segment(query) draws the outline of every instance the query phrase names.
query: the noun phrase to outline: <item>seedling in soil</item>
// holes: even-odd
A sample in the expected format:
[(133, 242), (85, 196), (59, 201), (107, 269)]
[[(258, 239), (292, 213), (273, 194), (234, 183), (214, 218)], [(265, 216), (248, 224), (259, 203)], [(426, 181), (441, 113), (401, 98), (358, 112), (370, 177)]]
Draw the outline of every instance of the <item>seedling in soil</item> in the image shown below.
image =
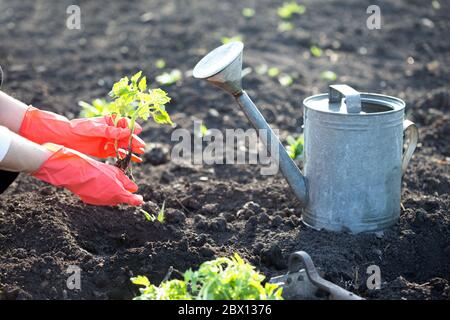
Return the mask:
[(433, 9), (438, 10), (441, 8), (440, 2), (436, 0), (433, 0), (432, 3), (432, 5)]
[(268, 66), (266, 64), (262, 64), (262, 65), (257, 66), (255, 70), (256, 70), (257, 73), (261, 75), (265, 75), (266, 74), (268, 70)]
[(165, 60), (161, 59), (157, 59), (159, 60), (156, 60), (155, 64), (156, 68), (161, 69), (165, 68), (166, 64)]
[(314, 45), (310, 47), (310, 51), (311, 53), (314, 57), (318, 57), (322, 56), (322, 49), (315, 45)]
[(96, 99), (92, 101), (92, 104), (87, 103), (83, 101), (80, 101), (78, 105), (82, 107), (82, 111), (80, 112), (80, 116), (86, 118), (103, 116), (108, 115), (110, 111), (109, 110), (111, 102), (104, 99)]
[(169, 72), (165, 72), (162, 74), (157, 76), (156, 79), (157, 82), (163, 85), (169, 86), (174, 84), (178, 82), (182, 79), (182, 74), (180, 70), (176, 69), (173, 70)]
[(298, 159), (303, 153), (304, 147), (304, 137), (305, 136), (301, 135), (295, 139), (294, 137), (290, 136), (287, 138), (288, 145), (287, 150), (288, 152), (290, 157), (294, 160)]
[(294, 79), (291, 75), (287, 74), (281, 74), (278, 79), (281, 85), (286, 87), (292, 85), (294, 81)]
[(329, 70), (327, 71), (323, 71), (320, 75), (321, 79), (332, 82), (337, 80), (337, 75), (333, 71), (329, 71)]
[(156, 216), (153, 214), (148, 213), (148, 212), (141, 208), (140, 210), (144, 215), (147, 220), (151, 222), (159, 221), (160, 223), (164, 223), (165, 219), (165, 201), (164, 201), (161, 208)]
[(226, 44), (231, 42), (238, 41), (243, 42), (243, 36), (239, 35), (235, 35), (237, 36), (229, 37), (222, 37), (221, 40), (222, 44)]
[(255, 14), (255, 10), (252, 8), (244, 8), (242, 11), (242, 15), (247, 18), (250, 18), (254, 16)]
[[(166, 92), (160, 89), (148, 89), (147, 86), (146, 76), (142, 77), (142, 71), (140, 71), (130, 78), (124, 77), (114, 84), (112, 89), (109, 94), (113, 101), (109, 102), (105, 100), (95, 99), (91, 105), (84, 102), (79, 103), (83, 108), (82, 113), (88, 116), (95, 116), (110, 115), (116, 126), (121, 119), (125, 118), (132, 133), (134, 133), (137, 119), (147, 121), (151, 116), (156, 123), (163, 124), (172, 124), (170, 117), (164, 107), (170, 100)], [(118, 142), (115, 142), (116, 156), (117, 157), (116, 166), (131, 175), (131, 169), (128, 171), (132, 154), (132, 144), (133, 134), (131, 134), (128, 145), (126, 157), (122, 157), (119, 153)]]
[(278, 23), (278, 31), (283, 32), (290, 31), (294, 29), (294, 24), (290, 22), (285, 21)]
[(277, 284), (263, 283), (265, 276), (256, 271), (254, 267), (246, 262), (236, 253), (234, 257), (228, 258), (224, 257), (202, 263), (197, 271), (187, 270), (183, 276), (183, 280), (176, 280), (164, 281), (158, 286), (152, 285), (146, 276), (139, 276), (131, 279), (132, 283), (145, 287), (139, 289), (141, 294), (133, 299), (136, 300), (281, 300), (282, 289)]
[(270, 77), (275, 77), (279, 75), (280, 74), (280, 70), (279, 69), (275, 67), (272, 67), (268, 69), (267, 73), (269, 76)]
[(294, 1), (291, 2), (286, 2), (280, 7), (279, 7), (277, 11), (279, 16), (283, 19), (288, 19), (292, 18), (294, 14), (300, 15), (306, 12), (306, 8), (304, 5), (300, 5)]

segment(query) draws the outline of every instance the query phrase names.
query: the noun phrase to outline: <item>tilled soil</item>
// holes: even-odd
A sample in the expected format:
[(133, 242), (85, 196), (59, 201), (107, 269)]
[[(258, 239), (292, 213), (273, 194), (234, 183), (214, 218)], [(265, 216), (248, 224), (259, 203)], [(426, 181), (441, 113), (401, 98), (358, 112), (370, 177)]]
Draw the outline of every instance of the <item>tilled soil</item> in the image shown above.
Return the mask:
[[(174, 128), (158, 126), (152, 123), (145, 125), (142, 136), (150, 145), (144, 164), (135, 167), (135, 177), (146, 202), (145, 209), (154, 212), (165, 200), (167, 221), (163, 224), (147, 222), (137, 208), (128, 207), (96, 207), (85, 205), (69, 193), (23, 175), (0, 197), (0, 299), (131, 299), (137, 291), (128, 279), (135, 275), (147, 275), (154, 284), (162, 280), (171, 266), (182, 271), (218, 256), (239, 253), (269, 277), (285, 273), (288, 254), (298, 250), (306, 250), (328, 279), (368, 299), (450, 299), (450, 181), (450, 97), (449, 88), (450, 42), (445, 40), (450, 28), (450, 4), (440, 0), (440, 9), (433, 8), (430, 1), (385, 1), (381, 3), (382, 29), (368, 31), (366, 8), (374, 1), (302, 1), (307, 7), (306, 14), (292, 18), (295, 30), (283, 32), (276, 30), (280, 20), (276, 12), (282, 1), (154, 1), (134, 2), (80, 1), (82, 30), (65, 29), (66, 9), (70, 1), (0, 1), (0, 62), (6, 74), (3, 90), (35, 106), (74, 117), (80, 112), (76, 101), (104, 97), (116, 79), (141, 69), (152, 79), (161, 72), (153, 64), (156, 59), (165, 58), (168, 69), (177, 68), (188, 74), (177, 85), (165, 88), (173, 99), (168, 108), (177, 127), (192, 130), (193, 120), (203, 120), (208, 128), (248, 128), (249, 124), (229, 96), (189, 76), (189, 71), (205, 53), (219, 45), (221, 36), (243, 35), (245, 44), (244, 66), (254, 70), (244, 78), (244, 85), (270, 123), (280, 130), (282, 138), (301, 132), (302, 116), (301, 100), (309, 95), (326, 91), (328, 83), (320, 78), (321, 71), (332, 70), (338, 75), (337, 81), (349, 84), (360, 90), (397, 96), (407, 101), (407, 116), (419, 125), (420, 144), (403, 179), (402, 210), (399, 223), (382, 234), (354, 235), (311, 230), (300, 222), (302, 210), (281, 175), (261, 176), (257, 165), (228, 165), (198, 166), (170, 161), (171, 133)], [(289, 87), (282, 87), (276, 79), (254, 72), (261, 63), (295, 75), (295, 83)], [(380, 290), (366, 289), (367, 267), (374, 264), (381, 268), (382, 285)], [(81, 267), (82, 290), (69, 290), (66, 285), (68, 266)], [(256, 15), (249, 20), (240, 15), (243, 7), (255, 7)], [(325, 53), (317, 58), (309, 56), (311, 44), (319, 45)]]

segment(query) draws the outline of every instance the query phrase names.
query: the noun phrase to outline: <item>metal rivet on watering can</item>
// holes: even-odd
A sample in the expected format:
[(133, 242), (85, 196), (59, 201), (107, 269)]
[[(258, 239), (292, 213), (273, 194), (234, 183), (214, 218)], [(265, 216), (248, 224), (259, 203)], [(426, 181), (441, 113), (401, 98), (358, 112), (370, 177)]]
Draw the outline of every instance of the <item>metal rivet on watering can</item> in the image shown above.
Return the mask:
[[(404, 119), (404, 102), (397, 98), (383, 95), (359, 92), (347, 85), (331, 85), (327, 94), (321, 94), (309, 97), (304, 100), (304, 174), (299, 170), (257, 108), (241, 86), (241, 76), (243, 43), (233, 42), (215, 49), (201, 60), (194, 69), (194, 77), (208, 80), (233, 95), (251, 123), (257, 129), (267, 129), (268, 135), (259, 137), (267, 147), (276, 142), (279, 146), (278, 156), (280, 168), (289, 185), (304, 207), (303, 222), (313, 228), (337, 231), (348, 231), (353, 233), (379, 231), (391, 226), (398, 220), (400, 209), (401, 179), (417, 143), (418, 136), (417, 127), (411, 122)], [(403, 154), (403, 131), (409, 136), (409, 144)]]

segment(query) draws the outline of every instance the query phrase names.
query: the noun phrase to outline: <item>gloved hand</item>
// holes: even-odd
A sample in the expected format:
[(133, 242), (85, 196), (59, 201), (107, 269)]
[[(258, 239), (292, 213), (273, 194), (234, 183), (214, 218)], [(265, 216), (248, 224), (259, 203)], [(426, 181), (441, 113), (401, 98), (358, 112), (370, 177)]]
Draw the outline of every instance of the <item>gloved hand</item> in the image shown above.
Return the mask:
[(80, 197), (83, 202), (94, 205), (115, 205), (123, 203), (134, 205), (139, 205), (143, 203), (142, 196), (133, 194), (138, 188), (136, 184), (126, 177), (126, 175), (118, 168), (92, 159), (85, 155), (73, 150), (54, 144), (48, 143), (43, 146), (53, 153), (32, 176), (56, 186), (64, 187)]
[[(123, 118), (119, 120), (117, 127), (115, 127), (111, 116), (107, 116), (94, 118), (84, 118), (69, 120), (65, 117), (52, 112), (44, 111), (38, 109), (30, 106), (25, 115), (19, 131), (20, 135), (38, 144), (53, 143), (61, 145), (95, 157), (104, 158), (116, 156), (115, 145), (115, 141), (118, 140), (118, 148), (125, 149), (121, 152), (121, 156), (126, 155), (131, 131), (128, 127), (127, 119)], [(145, 143), (137, 135), (143, 130), (140, 126), (136, 124), (132, 142), (132, 152), (138, 154), (144, 154)], [(136, 162), (142, 162), (140, 158), (133, 156), (132, 160)]]

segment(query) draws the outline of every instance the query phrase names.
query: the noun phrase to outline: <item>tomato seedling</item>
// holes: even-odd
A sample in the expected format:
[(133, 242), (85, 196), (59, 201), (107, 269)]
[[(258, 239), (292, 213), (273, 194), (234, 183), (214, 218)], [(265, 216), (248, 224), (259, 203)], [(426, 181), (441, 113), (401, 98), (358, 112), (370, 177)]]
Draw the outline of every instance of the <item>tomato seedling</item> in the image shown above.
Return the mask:
[(303, 153), (304, 147), (304, 137), (305, 136), (301, 135), (296, 138), (296, 139), (291, 136), (290, 135), (287, 139), (288, 145), (287, 150), (289, 154), (290, 157), (294, 160), (295, 160), (300, 157)]
[(115, 142), (116, 156), (117, 157), (116, 166), (126, 172), (129, 166), (132, 155), (132, 140), (138, 118), (146, 122), (151, 116), (155, 122), (161, 124), (173, 124), (168, 113), (165, 109), (165, 105), (171, 100), (163, 89), (147, 89), (147, 78), (142, 75), (142, 71), (139, 71), (130, 78), (124, 77), (114, 84), (109, 94), (113, 101), (97, 99), (90, 104), (83, 102), (79, 103), (82, 108), (82, 115), (88, 117), (103, 116), (108, 115), (112, 117), (115, 127), (121, 119), (125, 118), (132, 133), (129, 140), (126, 157), (122, 157), (119, 153), (118, 142)]
[(184, 273), (183, 280), (176, 280), (164, 281), (158, 286), (153, 285), (146, 276), (140, 276), (131, 278), (132, 283), (144, 287), (139, 289), (141, 294), (133, 299), (138, 300), (282, 300), (282, 289), (279, 285), (268, 283), (262, 284), (265, 278), (265, 276), (256, 271), (254, 267), (246, 262), (236, 253), (233, 257), (229, 258), (225, 257), (215, 259), (215, 260), (204, 262), (196, 272), (190, 269)]
[(159, 75), (155, 78), (157, 82), (163, 85), (169, 86), (174, 84), (178, 82), (182, 79), (182, 74), (180, 70), (176, 69), (173, 70), (169, 72), (165, 72)]
[(294, 1), (290, 1), (292, 2), (285, 2), (282, 6), (278, 8), (277, 12), (279, 16), (283, 19), (288, 19), (292, 18), (292, 16), (296, 14), (300, 15), (306, 12), (306, 8), (304, 5), (300, 5)]

